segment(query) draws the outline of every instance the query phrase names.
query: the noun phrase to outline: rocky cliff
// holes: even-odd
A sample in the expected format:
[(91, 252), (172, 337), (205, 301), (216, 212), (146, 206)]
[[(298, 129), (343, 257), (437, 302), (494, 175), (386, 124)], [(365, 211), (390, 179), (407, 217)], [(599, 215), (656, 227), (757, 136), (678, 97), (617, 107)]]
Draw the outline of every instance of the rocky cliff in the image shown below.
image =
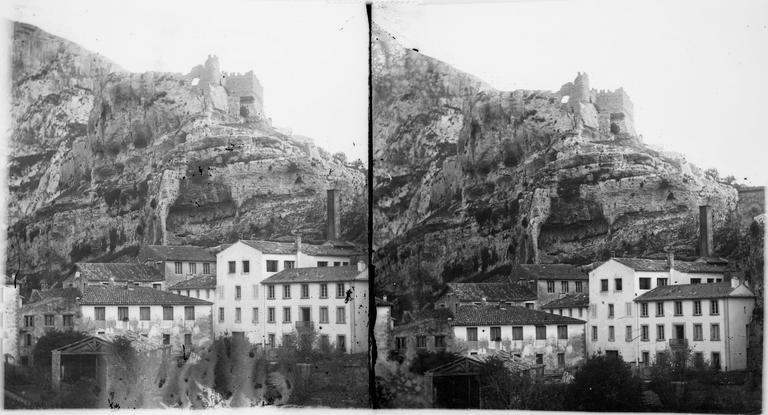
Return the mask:
[(650, 255), (672, 244), (679, 253), (695, 254), (698, 205), (712, 205), (717, 227), (736, 204), (736, 189), (713, 181), (679, 155), (649, 148), (633, 133), (631, 104), (624, 92), (591, 91), (585, 74), (555, 92), (518, 90), (510, 92), (494, 90), (482, 82), (418, 52), (402, 48), (395, 39), (380, 28), (375, 28), (373, 48), (374, 118), (374, 224), (378, 290), (403, 295), (420, 302), (427, 301), (444, 282), (466, 280), (503, 264), (545, 262), (591, 263), (615, 255)]
[(300, 232), (310, 238), (324, 238), (326, 188), (335, 187), (342, 191), (342, 237), (354, 241), (366, 241), (366, 171), (340, 163), (306, 137), (286, 135), (271, 127), (268, 122), (241, 117), (227, 109), (227, 95), (221, 86), (200, 85), (188, 75), (164, 73), (128, 73), (107, 59), (27, 24), (15, 23), (13, 44), (12, 133), (10, 144), (10, 185), (8, 273), (21, 269), (21, 274), (58, 277), (72, 262), (108, 258), (143, 243), (214, 245), (242, 237), (269, 238)]

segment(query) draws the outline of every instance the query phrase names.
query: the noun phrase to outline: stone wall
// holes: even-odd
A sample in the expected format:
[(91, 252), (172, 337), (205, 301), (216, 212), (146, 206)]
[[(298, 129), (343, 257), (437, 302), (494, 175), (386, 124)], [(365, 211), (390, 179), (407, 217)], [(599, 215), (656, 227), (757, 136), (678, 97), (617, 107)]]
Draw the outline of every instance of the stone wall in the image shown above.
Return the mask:
[[(18, 348), (18, 353), (20, 357), (26, 356), (30, 365), (33, 364), (32, 353), (37, 341), (48, 332), (56, 330), (61, 331), (80, 328), (81, 314), (75, 301), (61, 297), (54, 297), (23, 305), (17, 314), (17, 320), (16, 324), (19, 329), (19, 334), (17, 338)], [(69, 326), (65, 327), (63, 323), (63, 316), (73, 314), (73, 326)], [(28, 327), (25, 326), (25, 316), (34, 316), (34, 327)], [(45, 314), (54, 315), (54, 324), (45, 326)], [(32, 335), (32, 340), (30, 345), (25, 344), (26, 333)]]

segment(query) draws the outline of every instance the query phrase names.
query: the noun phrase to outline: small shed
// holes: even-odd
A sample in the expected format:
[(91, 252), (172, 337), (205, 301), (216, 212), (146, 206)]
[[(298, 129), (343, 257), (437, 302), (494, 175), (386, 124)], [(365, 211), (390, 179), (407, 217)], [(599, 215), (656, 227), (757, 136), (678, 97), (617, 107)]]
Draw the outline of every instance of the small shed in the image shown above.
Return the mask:
[(463, 356), (455, 360), (425, 372), (427, 398), (432, 408), (475, 409), (481, 408), (480, 401), (480, 385), (479, 378), (481, 363), (469, 357)]
[(112, 356), (113, 346), (111, 342), (97, 336), (90, 336), (52, 351), (51, 371), (53, 388), (58, 390), (62, 382), (73, 383), (83, 379), (91, 379), (95, 384), (107, 386), (109, 360)]

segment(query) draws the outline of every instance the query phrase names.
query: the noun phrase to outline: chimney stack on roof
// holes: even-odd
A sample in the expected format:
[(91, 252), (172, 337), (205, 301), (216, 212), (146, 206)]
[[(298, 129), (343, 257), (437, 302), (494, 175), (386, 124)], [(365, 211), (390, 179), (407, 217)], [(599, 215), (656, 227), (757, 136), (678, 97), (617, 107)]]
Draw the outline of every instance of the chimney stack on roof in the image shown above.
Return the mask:
[(362, 272), (366, 270), (366, 264), (363, 260), (357, 262), (357, 270), (360, 272)]
[(713, 244), (712, 225), (712, 212), (711, 207), (707, 205), (699, 206), (699, 257), (711, 257), (712, 255)]
[(340, 198), (339, 189), (327, 189), (327, 234), (326, 239), (330, 241), (335, 241), (340, 239), (340, 214), (339, 214)]
[(296, 234), (295, 237), (295, 246), (297, 254), (301, 251), (302, 242), (302, 238), (300, 234)]
[(675, 261), (674, 253), (674, 249), (670, 246), (667, 250), (667, 258), (668, 264), (670, 271), (674, 269)]

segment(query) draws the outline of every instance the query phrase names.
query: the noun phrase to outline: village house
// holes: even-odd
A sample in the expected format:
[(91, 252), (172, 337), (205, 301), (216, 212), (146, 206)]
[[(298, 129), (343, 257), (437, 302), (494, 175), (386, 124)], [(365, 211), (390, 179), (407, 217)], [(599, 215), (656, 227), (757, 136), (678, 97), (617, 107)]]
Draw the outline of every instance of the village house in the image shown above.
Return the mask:
[(99, 285), (103, 286), (115, 284), (123, 285), (128, 284), (145, 287), (149, 287), (160, 290), (165, 288), (165, 282), (163, 274), (154, 267), (142, 264), (128, 263), (76, 263), (74, 272), (63, 281), (62, 285), (66, 288), (77, 288), (83, 293), (85, 286), (95, 285)]
[(402, 317), (398, 324), (394, 325), (392, 335), (394, 342), (392, 350), (406, 360), (412, 359), (421, 351), (437, 352), (451, 350), (454, 344), (453, 330), (450, 324), (454, 314), (447, 308), (428, 309), (404, 312)]
[(216, 281), (216, 275), (200, 275), (202, 276), (193, 277), (189, 279), (180, 281), (172, 286), (168, 287), (168, 291), (175, 293), (175, 294), (207, 300), (215, 301)]
[(504, 283), (447, 283), (447, 290), (435, 303), (435, 308), (447, 308), (453, 312), (457, 311), (460, 305), (469, 305), (473, 304), (480, 305), (484, 303), (501, 303), (509, 305), (521, 306), (533, 309), (536, 307), (537, 299), (536, 294), (523, 285)]
[(0, 349), (0, 353), (3, 357), (3, 362), (19, 364), (18, 357), (19, 357), (17, 340), (18, 328), (18, 320), (17, 315), (22, 306), (22, 299), (20, 295), (19, 288), (13, 278), (3, 275), (4, 283), (0, 288), (2, 301), (2, 311), (0, 311), (0, 322), (2, 322), (2, 349)]
[(216, 255), (207, 249), (195, 246), (146, 245), (141, 247), (137, 256), (139, 263), (155, 267), (164, 277), (166, 286), (171, 286), (181, 281), (197, 277), (215, 275), (216, 271)]
[(118, 335), (131, 333), (142, 335), (151, 340), (160, 342), (164, 345), (170, 345), (175, 353), (181, 353), (184, 348), (188, 350), (207, 346), (212, 340), (212, 333), (211, 302), (191, 297), (181, 296), (165, 291), (128, 284), (104, 286), (92, 285), (85, 288), (80, 304), (81, 312), (81, 329), (92, 334)]
[(618, 339), (632, 344), (637, 350), (635, 354), (638, 364), (646, 366), (665, 358), (670, 354), (677, 357), (682, 356), (688, 361), (690, 352), (694, 365), (700, 366), (705, 362), (718, 369), (726, 371), (747, 369), (748, 341), (748, 327), (755, 305), (755, 296), (747, 285), (734, 278), (729, 281), (707, 284), (688, 284), (660, 286), (633, 299), (640, 311), (635, 319), (639, 328), (639, 336), (631, 336), (628, 329), (626, 339)]
[(504, 276), (497, 276), (492, 279), (486, 280), (486, 282), (509, 282), (524, 286), (536, 294), (537, 302), (537, 308), (572, 293), (589, 293), (589, 276), (572, 265), (566, 264), (521, 264), (511, 269), (510, 275)]
[(570, 317), (575, 317), (581, 319), (587, 319), (587, 315), (589, 307), (589, 297), (588, 293), (580, 293), (576, 294), (570, 294), (541, 306), (541, 310)]
[(46, 290), (35, 290), (30, 296), (30, 300), (25, 304), (21, 306), (17, 313), (18, 319), (19, 334), (17, 338), (19, 356), (21, 365), (33, 364), (33, 357), (32, 353), (38, 340), (47, 333), (54, 330), (61, 331), (78, 329), (81, 316), (77, 301), (82, 292), (76, 288), (55, 288)]
[(452, 350), (469, 355), (481, 355), (504, 350), (536, 364), (543, 364), (546, 372), (561, 371), (569, 367), (580, 365), (586, 357), (586, 352), (584, 325), (585, 321), (574, 318), (516, 306), (492, 305), (472, 306), (460, 306), (450, 323), (456, 340)]

